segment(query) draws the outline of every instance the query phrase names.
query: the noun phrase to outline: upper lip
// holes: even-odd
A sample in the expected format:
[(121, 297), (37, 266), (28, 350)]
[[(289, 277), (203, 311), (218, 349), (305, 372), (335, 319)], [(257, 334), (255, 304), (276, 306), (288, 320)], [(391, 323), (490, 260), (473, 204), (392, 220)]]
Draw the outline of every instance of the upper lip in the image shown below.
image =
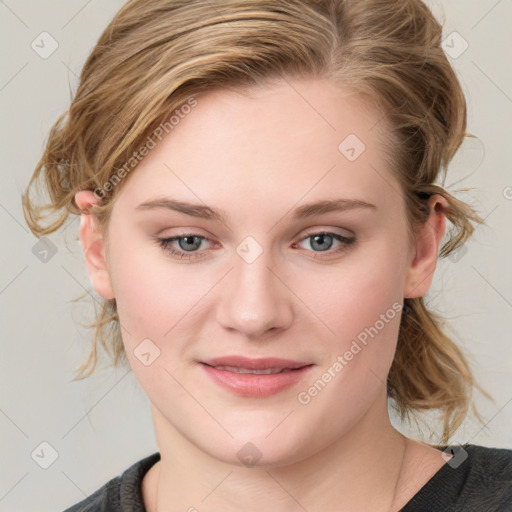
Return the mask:
[(297, 361), (279, 358), (262, 358), (254, 359), (241, 356), (225, 356), (227, 357), (222, 357), (204, 360), (201, 362), (210, 366), (228, 366), (240, 368), (253, 369), (257, 370), (262, 369), (289, 369), (299, 368), (310, 365), (311, 363)]

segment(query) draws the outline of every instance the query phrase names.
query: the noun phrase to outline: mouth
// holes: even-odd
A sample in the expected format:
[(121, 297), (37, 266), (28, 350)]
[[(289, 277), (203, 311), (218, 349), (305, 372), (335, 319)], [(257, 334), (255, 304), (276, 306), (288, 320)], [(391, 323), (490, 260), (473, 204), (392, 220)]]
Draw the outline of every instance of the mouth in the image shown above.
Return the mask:
[(272, 358), (252, 359), (240, 356), (226, 357), (200, 361), (201, 365), (216, 384), (240, 396), (249, 397), (265, 397), (279, 392), (299, 382), (315, 364), (278, 358)]
[(210, 359), (201, 362), (204, 364), (220, 369), (242, 373), (271, 374), (295, 370), (311, 365), (311, 363), (279, 358), (249, 358), (237, 355)]
[(261, 370), (256, 369), (252, 369), (240, 367), (226, 366), (216, 366), (206, 365), (219, 370), (224, 370), (242, 374), (268, 375), (280, 373), (290, 372), (298, 370), (298, 368), (277, 368), (259, 369)]

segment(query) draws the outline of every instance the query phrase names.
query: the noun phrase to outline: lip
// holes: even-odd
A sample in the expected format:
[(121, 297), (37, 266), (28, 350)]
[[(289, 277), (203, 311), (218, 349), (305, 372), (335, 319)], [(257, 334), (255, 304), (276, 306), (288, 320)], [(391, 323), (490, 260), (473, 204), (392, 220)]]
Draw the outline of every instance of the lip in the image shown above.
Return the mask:
[(277, 358), (261, 358), (255, 359), (242, 356), (225, 356), (227, 357), (222, 357), (205, 360), (201, 362), (210, 366), (229, 366), (248, 369), (267, 369), (271, 368), (288, 369), (295, 369), (310, 365), (312, 363), (295, 361), (287, 359)]
[[(219, 386), (239, 396), (259, 398), (274, 395), (300, 382), (311, 369), (313, 364), (278, 358), (272, 358), (252, 359), (240, 356), (227, 357), (211, 359), (200, 363), (208, 376)], [(272, 368), (286, 370), (282, 373), (268, 374), (250, 374), (215, 368), (214, 366), (228, 366), (252, 370), (263, 370)]]

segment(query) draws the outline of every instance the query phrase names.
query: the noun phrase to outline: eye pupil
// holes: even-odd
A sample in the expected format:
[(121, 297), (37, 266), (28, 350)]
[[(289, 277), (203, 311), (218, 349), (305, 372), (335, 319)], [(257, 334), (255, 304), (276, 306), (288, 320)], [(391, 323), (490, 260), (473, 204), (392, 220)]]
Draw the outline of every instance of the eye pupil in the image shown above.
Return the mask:
[[(180, 238), (178, 243), (179, 243), (180, 248), (184, 250), (193, 250), (197, 249), (200, 245), (202, 240), (198, 237), (194, 236), (185, 236)], [(189, 247), (183, 247), (183, 242), (184, 240), (186, 244), (191, 244), (193, 245), (192, 249), (189, 245)], [(193, 240), (196, 239), (196, 243), (194, 245)]]
[[(320, 251), (324, 251), (329, 249), (332, 244), (332, 237), (328, 235), (324, 234), (317, 234), (312, 237), (313, 241), (312, 242), (312, 247), (315, 248), (319, 249)], [(323, 243), (325, 238), (330, 239), (331, 239), (331, 243), (328, 243), (326, 248), (324, 243)], [(316, 242), (320, 241), (320, 243), (319, 244)], [(320, 245), (320, 247), (317, 246)]]

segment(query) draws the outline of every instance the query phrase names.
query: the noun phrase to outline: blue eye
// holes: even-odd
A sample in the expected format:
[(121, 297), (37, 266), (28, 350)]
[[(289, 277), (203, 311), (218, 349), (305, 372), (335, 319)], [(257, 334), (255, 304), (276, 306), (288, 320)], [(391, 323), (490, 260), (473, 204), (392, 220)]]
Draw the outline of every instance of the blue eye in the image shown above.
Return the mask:
[[(211, 241), (207, 238), (197, 234), (190, 233), (168, 238), (158, 238), (157, 240), (160, 246), (167, 252), (181, 259), (186, 259), (190, 260), (205, 257), (205, 252), (197, 252), (203, 241)], [(313, 252), (320, 255), (313, 257), (318, 258), (322, 258), (321, 253), (326, 253), (329, 255), (340, 253), (346, 249), (355, 242), (355, 237), (348, 237), (332, 232), (323, 231), (309, 234), (300, 240), (301, 243), (311, 238), (310, 246), (319, 250)], [(338, 248), (331, 250), (334, 240), (341, 244)], [(178, 245), (178, 248), (174, 245), (176, 241)]]
[[(184, 235), (161, 239), (158, 239), (161, 247), (170, 253), (174, 255), (180, 256), (180, 258), (191, 259), (195, 259), (203, 256), (192, 251), (197, 250), (203, 240), (209, 240), (205, 237), (194, 234), (186, 234)], [(182, 248), (177, 250), (172, 245), (174, 241), (179, 241), (179, 245)]]
[[(337, 233), (322, 231), (323, 232), (311, 233), (301, 240), (301, 242), (310, 239), (310, 247), (317, 247), (320, 251), (313, 251), (316, 253), (328, 252), (330, 254), (336, 254), (346, 250), (349, 246), (355, 242), (355, 238), (341, 235)], [(341, 245), (336, 249), (330, 250), (333, 244), (333, 240), (338, 241)], [(317, 258), (323, 256), (313, 256)]]

